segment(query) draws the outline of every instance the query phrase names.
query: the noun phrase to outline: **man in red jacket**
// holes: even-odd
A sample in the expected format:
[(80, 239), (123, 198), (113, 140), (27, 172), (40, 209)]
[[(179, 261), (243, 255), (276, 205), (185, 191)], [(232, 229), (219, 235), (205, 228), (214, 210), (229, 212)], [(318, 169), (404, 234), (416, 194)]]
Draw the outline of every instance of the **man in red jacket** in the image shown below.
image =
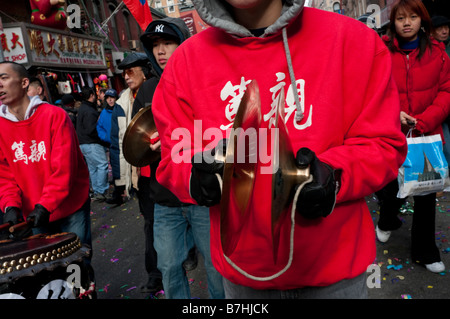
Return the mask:
[(22, 65), (11, 62), (1, 62), (0, 67), (0, 124), (1, 128), (0, 133), (0, 208), (4, 213), (4, 222), (15, 224), (25, 219), (32, 224), (34, 233), (52, 232), (72, 232), (79, 236), (82, 243), (91, 245), (89, 182), (89, 175), (86, 164), (80, 151), (77, 137), (71, 121), (63, 109), (41, 101), (38, 96), (28, 97), (27, 92), (29, 81), (26, 69)]
[[(359, 298), (367, 296), (366, 271), (375, 258), (376, 248), (373, 222), (364, 197), (381, 188), (395, 177), (406, 156), (406, 140), (400, 129), (398, 95), (392, 78), (390, 54), (378, 35), (363, 24), (348, 17), (312, 8), (303, 8), (304, 0), (192, 0), (198, 13), (210, 27), (183, 43), (170, 58), (154, 95), (152, 109), (161, 142), (161, 161), (156, 174), (157, 180), (175, 194), (181, 201), (210, 206), (211, 234), (211, 255), (214, 265), (225, 279), (224, 285), (227, 298)], [(261, 128), (270, 128), (277, 101), (281, 100), (285, 124), (289, 133), (286, 142), (291, 144), (293, 151), (292, 158), (300, 166), (309, 166), (314, 180), (300, 189), (296, 205), (290, 202), (289, 215), (280, 225), (282, 230), (277, 242), (272, 235), (272, 175), (258, 171), (254, 174), (254, 187), (245, 216), (245, 221), (227, 228), (226, 236), (222, 237), (223, 224), (220, 217), (244, 213), (233, 206), (222, 215), (218, 202), (230, 200), (222, 197), (220, 181), (221, 165), (207, 157), (201, 163), (195, 155), (208, 151), (217, 139), (228, 138), (241, 100), (253, 79), (258, 82), (261, 105)], [(227, 236), (235, 238), (239, 227), (243, 227), (234, 250), (226, 251)]]

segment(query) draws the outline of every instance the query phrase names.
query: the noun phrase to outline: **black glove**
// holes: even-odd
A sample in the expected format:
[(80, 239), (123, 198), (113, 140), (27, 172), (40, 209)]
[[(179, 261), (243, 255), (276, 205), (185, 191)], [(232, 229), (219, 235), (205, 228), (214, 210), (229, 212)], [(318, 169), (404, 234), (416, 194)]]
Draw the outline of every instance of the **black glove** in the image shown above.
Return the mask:
[(41, 227), (47, 225), (49, 222), (50, 212), (44, 207), (40, 204), (36, 204), (34, 209), (33, 210), (29, 215), (26, 220), (32, 222), (32, 227)]
[(20, 209), (16, 207), (10, 206), (5, 209), (4, 220), (5, 223), (10, 223), (8, 224), (13, 225), (14, 225), (24, 221), (22, 214), (22, 213)]
[[(219, 203), (221, 198), (221, 187), (220, 182), (216, 174), (223, 176), (224, 163), (224, 159), (226, 151), (226, 139), (222, 139), (215, 148), (208, 151), (196, 153), (192, 158), (192, 164), (190, 184), (190, 194), (193, 199), (195, 199), (198, 205), (210, 207)], [(220, 160), (215, 158), (215, 154), (220, 155)]]
[(328, 165), (320, 161), (316, 156), (314, 152), (307, 148), (302, 148), (297, 152), (296, 163), (299, 167), (304, 168), (310, 165), (310, 172), (313, 176), (313, 180), (309, 183), (305, 184), (298, 197), (296, 208), (297, 212), (307, 219), (313, 219), (328, 216), (334, 208), (340, 180), (338, 172), (334, 170)]

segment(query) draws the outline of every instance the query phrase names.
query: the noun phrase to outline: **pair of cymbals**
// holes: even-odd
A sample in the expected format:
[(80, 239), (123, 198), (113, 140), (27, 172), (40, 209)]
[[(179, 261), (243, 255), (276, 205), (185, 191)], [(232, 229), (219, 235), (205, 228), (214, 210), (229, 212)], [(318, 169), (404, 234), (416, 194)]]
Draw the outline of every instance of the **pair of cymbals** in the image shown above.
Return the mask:
[[(253, 197), (259, 196), (254, 193), (254, 185), (257, 172), (262, 166), (259, 160), (259, 131), (261, 124), (261, 103), (258, 85), (254, 79), (248, 86), (239, 106), (233, 125), (227, 148), (223, 176), (223, 185), (222, 196), (220, 204), (221, 220), (220, 226), (222, 247), (225, 255), (230, 256), (236, 248), (241, 237), (243, 226), (247, 223), (252, 210), (249, 206)], [(295, 163), (295, 158), (292, 148), (287, 128), (284, 121), (285, 108), (284, 101), (284, 90), (282, 89), (278, 97), (274, 122), (269, 134), (272, 147), (271, 152), (272, 156), (271, 165), (272, 178), (271, 193), (271, 216), (274, 262), (276, 263), (281, 233), (281, 226), (288, 215), (290, 207), (293, 201), (295, 186), (301, 184), (309, 178), (309, 168), (298, 168)], [(252, 130), (256, 131), (256, 139), (250, 138)]]

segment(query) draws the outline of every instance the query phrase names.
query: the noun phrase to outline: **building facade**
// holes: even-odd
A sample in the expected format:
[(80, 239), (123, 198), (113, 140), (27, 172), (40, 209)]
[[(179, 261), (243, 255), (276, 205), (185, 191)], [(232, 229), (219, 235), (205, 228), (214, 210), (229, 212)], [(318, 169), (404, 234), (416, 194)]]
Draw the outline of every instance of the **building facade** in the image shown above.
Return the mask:
[[(392, 6), (395, 4), (396, 0), (312, 0), (309, 6), (324, 10), (343, 14), (350, 17), (366, 22), (368, 17), (373, 18), (377, 29), (381, 33), (385, 32), (389, 22), (389, 17)], [(450, 18), (450, 0), (423, 0), (423, 2), (428, 11), (430, 16), (437, 15), (443, 15)]]
[(189, 28), (192, 35), (193, 35), (207, 28), (207, 24), (202, 21), (190, 0), (148, 0), (148, 3), (151, 8), (167, 16), (171, 17), (182, 18), (186, 24)]
[[(98, 89), (105, 86), (114, 88), (120, 92), (126, 86), (121, 73), (117, 66), (129, 51), (143, 51), (139, 38), (143, 32), (128, 9), (121, 0), (66, 0), (60, 12), (67, 17), (68, 22), (63, 28), (57, 27), (37, 25), (33, 15), (40, 14), (36, 1), (42, 3), (50, 0), (16, 0), (3, 3), (0, 9), (0, 21), (1, 59), (13, 61), (23, 64), (32, 76), (38, 77), (44, 85), (46, 92), (46, 97), (49, 102), (53, 103), (65, 93), (70, 93), (76, 96), (82, 86), (87, 85)], [(164, 17), (164, 13), (151, 9), (153, 20)], [(107, 81), (100, 80), (107, 76)], [(72, 26), (69, 21), (74, 22)]]

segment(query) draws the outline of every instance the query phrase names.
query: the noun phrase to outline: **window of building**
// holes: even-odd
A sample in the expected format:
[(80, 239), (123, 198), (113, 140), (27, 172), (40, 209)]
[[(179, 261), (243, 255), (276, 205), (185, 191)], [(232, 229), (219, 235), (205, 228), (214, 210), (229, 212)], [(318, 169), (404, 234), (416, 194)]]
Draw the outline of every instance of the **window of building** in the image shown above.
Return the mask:
[[(116, 15), (115, 15), (109, 20), (111, 28), (110, 33), (109, 31), (110, 36), (112, 35), (114, 43), (117, 45), (119, 45), (120, 44), (119, 39), (119, 35), (116, 20)], [(107, 16), (111, 16), (114, 11), (115, 11), (116, 7), (112, 4), (108, 4), (109, 15)]]
[(123, 29), (125, 30), (125, 34), (127, 39), (125, 40), (132, 40), (131, 36), (130, 27), (130, 12), (127, 10), (123, 10), (123, 12), (124, 20), (125, 24)]
[(174, 0), (167, 0), (168, 12), (168, 13), (172, 13), (175, 12)]
[(101, 5), (99, 0), (94, 0), (92, 5), (93, 9), (94, 18), (100, 25), (103, 20), (103, 13), (101, 9)]
[(335, 2), (333, 5), (333, 11), (337, 13), (340, 12), (340, 4), (339, 2)]

